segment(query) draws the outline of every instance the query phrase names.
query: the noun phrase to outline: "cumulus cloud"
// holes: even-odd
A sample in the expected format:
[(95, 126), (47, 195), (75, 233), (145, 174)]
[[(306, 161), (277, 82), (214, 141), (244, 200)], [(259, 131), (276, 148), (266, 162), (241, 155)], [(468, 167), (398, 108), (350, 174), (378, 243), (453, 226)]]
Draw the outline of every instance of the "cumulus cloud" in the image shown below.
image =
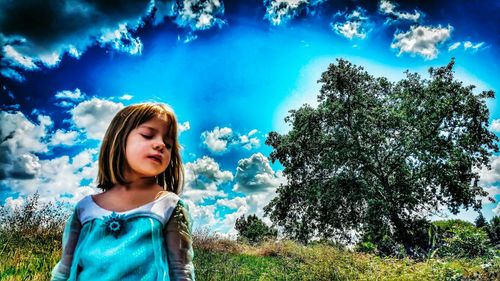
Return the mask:
[(79, 90), (81, 89), (77, 88), (73, 91), (67, 90), (61, 91), (56, 93), (55, 98), (58, 99), (65, 99), (74, 100), (78, 101), (83, 99), (86, 96)]
[(0, 43), (2, 47), (0, 51), (0, 72), (2, 76), (20, 81), (25, 81), (22, 72), (38, 70), (42, 67), (56, 67), (66, 54), (77, 59), (90, 47), (97, 45), (133, 55), (140, 55), (144, 46), (140, 39), (131, 35), (144, 25), (144, 20), (150, 20), (155, 25), (163, 22), (165, 18), (171, 19), (178, 25), (191, 31), (204, 30), (216, 26), (221, 26), (226, 23), (222, 18), (224, 11), (224, 6), (222, 0), (183, 0), (179, 1), (165, 0), (153, 0), (125, 1), (114, 2), (104, 1), (65, 0), (47, 3), (47, 1), (36, 0), (32, 1), (0, 1)]
[(192, 163), (187, 163), (185, 166), (185, 188), (184, 195), (191, 200), (195, 202), (202, 201), (208, 198), (213, 198), (217, 196), (223, 197), (227, 195), (219, 189), (219, 186), (233, 180), (233, 174), (229, 171), (222, 171), (218, 163), (210, 157), (205, 156)]
[(388, 16), (386, 19), (386, 23), (391, 23), (397, 21), (403, 21), (401, 20), (416, 22), (420, 19), (422, 18), (422, 13), (416, 10), (412, 13), (405, 12), (401, 12), (397, 10), (397, 5), (387, 0), (381, 0), (379, 6), (379, 12)]
[(485, 167), (478, 171), (480, 178), (481, 184), (486, 185), (492, 185), (498, 182), (500, 182), (500, 156), (491, 156), (490, 159), (491, 170), (490, 170)]
[(245, 196), (246, 197), (237, 197), (230, 199), (222, 198), (224, 199), (218, 199), (215, 204), (218, 210), (221, 207), (227, 207), (233, 211), (221, 216), (215, 228), (218, 232), (224, 233), (231, 238), (236, 236), (237, 232), (234, 227), (237, 219), (243, 215), (254, 214), (270, 226), (272, 223), (269, 218), (264, 216), (264, 208), (276, 195), (275, 190), (270, 190), (261, 192)]
[(84, 93), (81, 92), (79, 88), (77, 88), (73, 91), (69, 90), (65, 90), (57, 92), (55, 96), (56, 99), (60, 101), (56, 103), (57, 106), (64, 107), (72, 107), (74, 106), (76, 102), (78, 102), (82, 100), (86, 97)]
[(260, 153), (256, 153), (249, 158), (242, 159), (238, 161), (238, 165), (235, 177), (235, 184), (233, 188), (233, 191), (243, 192), (249, 194), (277, 188), (281, 184), (285, 182), (285, 179), (281, 171), (274, 172), (269, 163), (269, 161), (265, 156)]
[(66, 155), (52, 159), (42, 160), (38, 160), (38, 168), (34, 177), (28, 179), (8, 178), (4, 180), (5, 184), (11, 188), (14, 192), (18, 192), (23, 195), (29, 195), (39, 191), (41, 202), (47, 202), (57, 200), (71, 203), (75, 203), (86, 195), (96, 193), (97, 189), (94, 183), (87, 185), (81, 185), (82, 181), (87, 181), (95, 179), (97, 175), (97, 149), (87, 149), (72, 157)]
[[(63, 180), (60, 182), (54, 177), (70, 177), (69, 173), (78, 173), (77, 169), (82, 169), (86, 166), (91, 165), (94, 161), (88, 158), (88, 153), (97, 153), (97, 151), (91, 150), (87, 150), (75, 156), (70, 164), (67, 156), (54, 159), (41, 160), (38, 156), (49, 153), (49, 148), (58, 145), (72, 145), (78, 135), (76, 132), (59, 129), (54, 133), (51, 130), (53, 123), (49, 116), (37, 115), (38, 124), (30, 120), (21, 112), (10, 112), (0, 111), (0, 138), (2, 141), (0, 144), (0, 179), (5, 185), (14, 190), (26, 194), (32, 194), (36, 188), (51, 188), (51, 185), (64, 185), (69, 183)], [(76, 181), (77, 187), (83, 178), (95, 178), (95, 172), (89, 172), (87, 169), (79, 171), (82, 178)], [(65, 163), (71, 167), (67, 172), (63, 167)], [(69, 189), (65, 189), (61, 186), (61, 190), (70, 191)], [(59, 194), (55, 191), (51, 196)]]
[[(29, 2), (17, 1), (0, 1), (0, 41), (2, 45), (0, 67), (4, 75), (23, 79), (18, 70), (32, 70), (41, 66), (52, 67), (57, 65), (65, 53), (77, 58), (90, 46), (96, 43), (96, 38), (100, 38), (104, 34), (110, 30), (120, 29), (120, 24), (125, 24), (135, 30), (142, 22), (141, 17), (150, 13), (151, 9), (151, 1), (123, 1), (118, 4), (105, 1), (84, 1), (80, 0), (49, 2), (38, 0)], [(125, 42), (138, 43), (130, 38), (125, 33), (121, 31), (119, 41), (126, 46)], [(124, 47), (118, 44), (114, 46)], [(37, 20), (26, 20), (36, 18)]]
[(111, 101), (95, 98), (81, 102), (70, 111), (74, 125), (85, 132), (88, 138), (93, 139), (102, 140), (109, 124), (116, 113), (125, 106), (121, 103), (116, 103)]
[(338, 12), (335, 17), (344, 16), (345, 21), (341, 22), (332, 22), (330, 25), (332, 29), (338, 34), (343, 36), (349, 39), (353, 39), (355, 37), (359, 38), (364, 39), (369, 31), (369, 24), (368, 17), (365, 16), (366, 11), (359, 7), (351, 13), (350, 15), (345, 12)]
[(222, 18), (224, 11), (224, 3), (220, 0), (183, 0), (181, 1), (177, 1), (176, 10), (177, 18), (176, 16), (175, 22), (182, 27), (188, 27), (192, 30), (205, 30), (215, 26), (220, 27), (226, 23)]
[[(41, 203), (59, 199), (63, 201), (74, 202), (90, 192), (95, 192), (95, 188), (88, 186), (80, 186), (82, 180), (95, 179), (97, 172), (97, 161), (95, 161), (97, 150), (86, 150), (73, 157), (63, 156), (52, 159), (42, 160), (36, 155), (49, 153), (48, 146), (58, 145), (68, 142), (68, 138), (72, 138), (72, 133), (59, 130), (51, 135), (50, 128), (54, 125), (49, 116), (37, 115), (38, 124), (30, 120), (20, 112), (13, 113), (1, 111), (0, 116), (0, 162), (0, 180), (2, 184), (9, 187), (13, 192), (20, 193), (19, 199), (7, 198), (6, 203), (22, 203), (22, 197), (33, 193), (39, 190)], [(66, 198), (61, 198), (60, 194), (65, 194)]]
[(314, 8), (325, 0), (310, 0), (312, 1), (304, 0), (265, 0), (264, 4), (266, 8), (266, 13), (264, 18), (270, 21), (271, 24), (277, 26), (284, 24), (290, 20), (304, 13), (307, 14), (310, 12), (310, 8)]
[(64, 145), (65, 145), (69, 146), (74, 144), (78, 136), (78, 132), (74, 131), (66, 131), (61, 129), (57, 129), (55, 133), (52, 135), (50, 143), (51, 146)]
[(40, 169), (39, 157), (34, 153), (44, 153), (48, 151), (48, 144), (49, 130), (53, 124), (52, 120), (48, 116), (38, 115), (38, 124), (34, 123), (26, 118), (23, 113), (19, 112), (12, 113), (3, 111), (0, 111), (0, 180), (8, 178), (25, 179), (34, 178)]
[(222, 128), (216, 127), (211, 131), (206, 131), (202, 133), (201, 137), (204, 143), (209, 150), (213, 153), (219, 154), (224, 153), (229, 151), (231, 147), (237, 146), (241, 146), (246, 149), (249, 150), (256, 148), (260, 146), (260, 140), (256, 136), (257, 130), (252, 130), (247, 134), (241, 134), (233, 132), (232, 128), (224, 127)]
[(440, 26), (436, 27), (428, 26), (411, 26), (410, 30), (406, 32), (396, 32), (394, 35), (394, 39), (391, 45), (391, 48), (399, 50), (398, 56), (404, 53), (409, 53), (412, 55), (419, 55), (429, 60), (437, 57), (438, 53), (437, 45), (438, 45), (446, 41), (451, 35), (453, 27), (449, 26), (445, 28)]
[(103, 33), (103, 34), (99, 39), (101, 46), (109, 46), (113, 49), (117, 51), (127, 53), (131, 55), (139, 55), (142, 53), (143, 45), (139, 38), (134, 38), (129, 31), (126, 24), (119, 24), (119, 28), (115, 30), (109, 30)]

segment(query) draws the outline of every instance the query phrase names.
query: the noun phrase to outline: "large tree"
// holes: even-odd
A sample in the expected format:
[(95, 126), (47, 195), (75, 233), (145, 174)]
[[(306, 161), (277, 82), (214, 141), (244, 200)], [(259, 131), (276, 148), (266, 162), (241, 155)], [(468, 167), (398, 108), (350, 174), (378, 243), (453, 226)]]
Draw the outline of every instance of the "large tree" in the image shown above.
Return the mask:
[(498, 150), (497, 137), (487, 129), (489, 113), (484, 100), (495, 97), (492, 91), (473, 93), (474, 86), (467, 86), (453, 78), (454, 59), (445, 67), (429, 69), (430, 79), (423, 79), (417, 74), (406, 71), (406, 77), (398, 82), (391, 82), (383, 77), (377, 78), (347, 61), (341, 59), (335, 64), (330, 64), (318, 82), (322, 84), (318, 99), (318, 105), (316, 109), (306, 104), (296, 110), (291, 110), (285, 121), (291, 125), (291, 131), (282, 135), (271, 131), (265, 143), (274, 147), (270, 157), (273, 162), (277, 160), (283, 165), (287, 183), (278, 188), (277, 195), (265, 208), (266, 213), (276, 225), (280, 226), (288, 236), (307, 243), (312, 237), (346, 239), (353, 233), (370, 234), (372, 240), (381, 241), (388, 236), (405, 245), (413, 243), (418, 231), (413, 227), (423, 225), (427, 217), (441, 206), (447, 206), (452, 213), (457, 213), (461, 207), (481, 209), (481, 196), (488, 195), (478, 183), (479, 176), (476, 169), (489, 167), (489, 156)]

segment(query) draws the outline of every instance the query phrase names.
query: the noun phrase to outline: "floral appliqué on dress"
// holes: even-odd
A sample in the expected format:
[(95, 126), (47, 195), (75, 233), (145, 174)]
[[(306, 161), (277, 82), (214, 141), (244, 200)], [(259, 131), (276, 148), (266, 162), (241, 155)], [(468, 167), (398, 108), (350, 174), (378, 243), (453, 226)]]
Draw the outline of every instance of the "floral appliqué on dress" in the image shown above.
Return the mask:
[(126, 224), (126, 220), (125, 215), (119, 215), (114, 212), (112, 212), (112, 214), (103, 218), (104, 222), (105, 231), (107, 235), (111, 234), (112, 235), (116, 238), (121, 233), (124, 231)]

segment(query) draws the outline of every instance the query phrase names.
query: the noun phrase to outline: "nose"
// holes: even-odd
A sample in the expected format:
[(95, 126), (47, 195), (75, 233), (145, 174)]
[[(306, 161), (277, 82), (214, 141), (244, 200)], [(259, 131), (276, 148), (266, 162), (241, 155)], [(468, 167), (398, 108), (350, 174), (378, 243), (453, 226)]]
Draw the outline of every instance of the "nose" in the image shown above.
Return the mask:
[(156, 150), (163, 151), (165, 147), (165, 144), (163, 142), (159, 143), (160, 142), (156, 143), (153, 145), (153, 149)]

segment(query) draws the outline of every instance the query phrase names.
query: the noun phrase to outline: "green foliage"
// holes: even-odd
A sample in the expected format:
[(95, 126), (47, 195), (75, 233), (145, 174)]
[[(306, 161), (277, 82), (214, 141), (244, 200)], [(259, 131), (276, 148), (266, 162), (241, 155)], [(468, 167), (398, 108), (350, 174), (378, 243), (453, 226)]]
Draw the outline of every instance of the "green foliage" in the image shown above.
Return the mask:
[(318, 108), (313, 108), (306, 104), (290, 113), (284, 120), (293, 127), (287, 134), (269, 133), (266, 144), (274, 147), (270, 157), (273, 162), (277, 160), (283, 165), (287, 182), (278, 188), (277, 195), (264, 209), (274, 223), (282, 228), (287, 236), (305, 243), (316, 237), (346, 242), (352, 239), (351, 233), (368, 233), (375, 244), (389, 241), (386, 237), (393, 239), (398, 252), (401, 244), (407, 251), (423, 251), (428, 242), (427, 233), (428, 223), (422, 214), (434, 212), (439, 205), (446, 205), (454, 214), (462, 207), (481, 208), (481, 201), (476, 199), (487, 194), (478, 184), (479, 176), (475, 169), (487, 165), (491, 154), (498, 150), (497, 137), (488, 130), (488, 110), (484, 99), (495, 97), (491, 90), (477, 95), (473, 93), (474, 86), (465, 86), (453, 77), (453, 61), (447, 66), (429, 70), (430, 80), (422, 79), (418, 74), (406, 73), (406, 78), (394, 84), (385, 78), (375, 78), (359, 67), (340, 59), (323, 73), (319, 81), (322, 85), (318, 98)]
[(488, 227), (488, 223), (484, 217), (482, 213), (483, 212), (479, 212), (479, 214), (475, 221), (475, 226), (479, 228)]
[(485, 256), (490, 256), (494, 254), (490, 246), (490, 241), (487, 232), (482, 228), (478, 228), (471, 223), (460, 220), (450, 220), (446, 221), (439, 221), (432, 223), (435, 227), (434, 236), (434, 247), (433, 256), (442, 257), (467, 258), (473, 258)]
[(490, 238), (492, 244), (499, 250), (500, 250), (500, 216), (494, 216), (491, 220), (489, 224), (488, 230), (488, 234)]
[(66, 206), (62, 204), (55, 204), (51, 203), (43, 204), (39, 202), (39, 193), (35, 194), (26, 198), (22, 206), (10, 208), (4, 206), (0, 208), (0, 280), (49, 280), (50, 276), (50, 272), (61, 255), (61, 244), (62, 234), (65, 222), (69, 215)]
[(255, 215), (249, 215), (246, 219), (243, 214), (241, 217), (237, 219), (235, 224), (235, 228), (238, 232), (238, 239), (241, 240), (246, 241), (253, 244), (261, 242), (267, 239), (276, 239), (277, 235), (277, 230), (267, 226), (264, 222)]

